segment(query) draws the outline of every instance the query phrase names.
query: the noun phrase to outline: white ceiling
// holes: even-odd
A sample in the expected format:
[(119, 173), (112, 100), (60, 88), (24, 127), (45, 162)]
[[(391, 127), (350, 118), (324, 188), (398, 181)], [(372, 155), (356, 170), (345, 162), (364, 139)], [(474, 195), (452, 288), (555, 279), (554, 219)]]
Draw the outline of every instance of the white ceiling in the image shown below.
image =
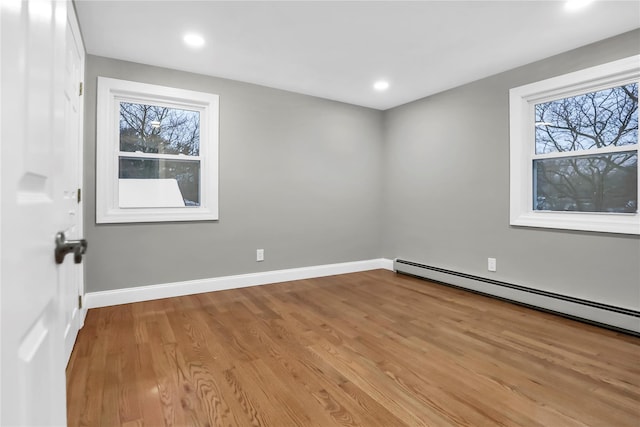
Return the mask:
[[(577, 12), (566, 12), (563, 1), (312, 1), (114, 1), (74, 0), (88, 54), (103, 56), (238, 80), (384, 110), (475, 80), (640, 27), (640, 1), (598, 1)], [(187, 48), (181, 40), (187, 31), (199, 32), (206, 39), (205, 46), (198, 50)], [(386, 92), (375, 92), (371, 85), (380, 78), (388, 79), (390, 86)]]

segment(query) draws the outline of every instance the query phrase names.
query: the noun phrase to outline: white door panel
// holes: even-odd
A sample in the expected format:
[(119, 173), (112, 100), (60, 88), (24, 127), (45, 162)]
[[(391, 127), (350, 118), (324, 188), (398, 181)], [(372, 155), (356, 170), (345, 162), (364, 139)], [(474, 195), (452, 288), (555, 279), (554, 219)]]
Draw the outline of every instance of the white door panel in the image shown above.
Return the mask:
[[(65, 299), (73, 285), (69, 272), (74, 258), (68, 256), (61, 268), (54, 261), (54, 238), (59, 230), (80, 231), (78, 219), (81, 209), (71, 216), (71, 210), (79, 210), (68, 188), (73, 184), (75, 193), (79, 176), (77, 146), (71, 151), (69, 137), (79, 140), (79, 131), (66, 121), (74, 109), (81, 114), (80, 102), (74, 107), (72, 100), (65, 95), (69, 76), (67, 64), (67, 12), (73, 13), (71, 3), (63, 0), (1, 1), (0, 6), (1, 75), (0, 166), (0, 323), (1, 329), (0, 388), (0, 426), (66, 426), (65, 368), (66, 364), (64, 333), (67, 325)], [(76, 165), (71, 173), (67, 172), (69, 164)]]

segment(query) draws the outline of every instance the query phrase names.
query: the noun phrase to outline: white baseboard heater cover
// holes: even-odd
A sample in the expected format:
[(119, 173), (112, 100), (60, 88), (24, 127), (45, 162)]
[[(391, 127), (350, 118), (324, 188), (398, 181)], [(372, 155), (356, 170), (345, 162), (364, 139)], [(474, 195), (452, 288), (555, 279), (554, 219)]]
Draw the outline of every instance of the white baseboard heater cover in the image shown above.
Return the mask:
[(473, 291), (561, 315), (634, 335), (640, 336), (640, 311), (633, 310), (586, 300), (517, 285), (486, 278), (439, 268), (397, 258), (394, 262), (394, 271)]

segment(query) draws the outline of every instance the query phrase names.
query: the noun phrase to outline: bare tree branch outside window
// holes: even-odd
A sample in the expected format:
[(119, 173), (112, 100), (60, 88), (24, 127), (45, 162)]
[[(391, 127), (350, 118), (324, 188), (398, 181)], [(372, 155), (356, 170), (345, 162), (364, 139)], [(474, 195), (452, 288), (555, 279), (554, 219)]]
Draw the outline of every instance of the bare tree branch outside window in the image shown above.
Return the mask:
[[(120, 138), (119, 179), (176, 179), (186, 206), (200, 206), (200, 160), (192, 157), (200, 155), (200, 112), (162, 106), (120, 102)], [(163, 155), (147, 158), (138, 155), (142, 153), (146, 154)], [(125, 153), (138, 153), (136, 157)]]
[(159, 106), (120, 102), (120, 151), (168, 154), (180, 154), (196, 156), (199, 154), (200, 140), (200, 121), (199, 112)]
[[(536, 210), (627, 213), (635, 213), (638, 209), (638, 186), (637, 182), (638, 164), (638, 84), (634, 83), (535, 105), (535, 154), (566, 153), (557, 157), (534, 160), (534, 206)], [(586, 151), (622, 147), (611, 153), (600, 152), (591, 154)], [(629, 151), (624, 150), (625, 146), (629, 146)]]

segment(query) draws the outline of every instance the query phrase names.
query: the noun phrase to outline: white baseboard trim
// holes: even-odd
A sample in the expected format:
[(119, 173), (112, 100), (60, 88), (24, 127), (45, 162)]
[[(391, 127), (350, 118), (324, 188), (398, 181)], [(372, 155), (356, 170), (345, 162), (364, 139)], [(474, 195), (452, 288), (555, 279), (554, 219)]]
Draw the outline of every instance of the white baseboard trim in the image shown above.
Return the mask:
[(87, 309), (159, 299), (208, 292), (262, 285), (297, 280), (380, 269), (393, 270), (393, 260), (382, 258), (369, 260), (305, 267), (213, 278), (144, 286), (105, 291), (86, 293), (84, 297), (85, 306)]

